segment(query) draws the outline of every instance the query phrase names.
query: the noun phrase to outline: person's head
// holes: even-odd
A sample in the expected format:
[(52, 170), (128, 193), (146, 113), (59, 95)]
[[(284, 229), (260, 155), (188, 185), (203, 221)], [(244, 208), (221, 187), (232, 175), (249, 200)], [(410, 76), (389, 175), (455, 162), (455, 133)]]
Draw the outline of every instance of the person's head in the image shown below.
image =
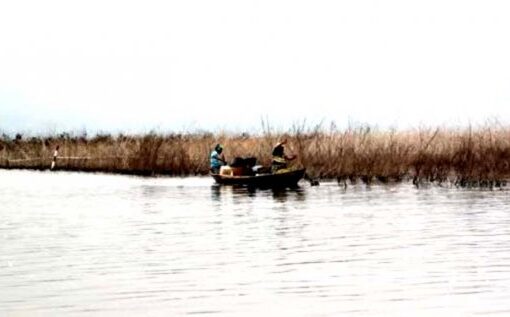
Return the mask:
[(273, 150), (272, 155), (275, 156), (283, 156), (284, 152), (284, 148), (283, 145), (280, 144), (276, 146)]
[(221, 144), (217, 144), (215, 147), (215, 151), (219, 153), (221, 153), (223, 150), (223, 148)]

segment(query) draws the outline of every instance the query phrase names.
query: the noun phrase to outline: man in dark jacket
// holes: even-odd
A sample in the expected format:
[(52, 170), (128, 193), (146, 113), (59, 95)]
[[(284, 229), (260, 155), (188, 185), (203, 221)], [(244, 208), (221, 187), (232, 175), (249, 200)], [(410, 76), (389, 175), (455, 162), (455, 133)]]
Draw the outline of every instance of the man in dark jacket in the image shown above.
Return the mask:
[(280, 173), (288, 169), (288, 162), (295, 159), (296, 157), (295, 155), (291, 155), (289, 156), (285, 155), (285, 151), (284, 146), (287, 142), (287, 139), (284, 139), (284, 140), (276, 144), (272, 152), (272, 159), (271, 172), (274, 173)]

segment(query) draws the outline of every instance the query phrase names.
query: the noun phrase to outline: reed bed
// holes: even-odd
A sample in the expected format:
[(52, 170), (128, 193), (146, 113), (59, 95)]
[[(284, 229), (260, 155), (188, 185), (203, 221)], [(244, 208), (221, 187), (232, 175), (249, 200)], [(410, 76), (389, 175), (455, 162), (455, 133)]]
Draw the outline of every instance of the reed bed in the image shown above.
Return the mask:
[(101, 134), (91, 137), (62, 134), (57, 136), (25, 138), (19, 134), (14, 137), (3, 135), (0, 139), (0, 168), (49, 169), (56, 145), (60, 147), (56, 168), (62, 170), (91, 171), (146, 175), (206, 175), (209, 171), (209, 153), (216, 143), (224, 144), (226, 158), (256, 156), (259, 164), (270, 165), (272, 148), (279, 139), (288, 139), (287, 152), (299, 155), (294, 164), (306, 167), (308, 175), (313, 178), (334, 179), (343, 184), (360, 180), (367, 183), (411, 180), (417, 185), (426, 182), (447, 183), (462, 186), (502, 186), (510, 176), (510, 128), (499, 126), (495, 128), (488, 126), (479, 128), (451, 129), (445, 128), (404, 131), (391, 130), (382, 131), (365, 126), (344, 129), (315, 127), (310, 129), (298, 126), (286, 132), (273, 132), (267, 129), (262, 134), (254, 136), (228, 133), (202, 133), (166, 134), (150, 133), (143, 135), (115, 135)]

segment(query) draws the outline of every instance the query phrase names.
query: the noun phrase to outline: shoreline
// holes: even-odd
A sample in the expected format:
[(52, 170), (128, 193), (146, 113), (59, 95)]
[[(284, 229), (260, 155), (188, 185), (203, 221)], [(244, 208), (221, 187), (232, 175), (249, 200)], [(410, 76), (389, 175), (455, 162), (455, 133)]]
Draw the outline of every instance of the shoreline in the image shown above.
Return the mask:
[[(510, 183), (510, 178), (491, 181), (467, 181), (462, 183), (457, 180), (451, 179), (441, 182), (426, 180), (421, 180), (418, 184), (411, 175), (408, 175), (399, 180), (391, 179), (382, 179), (375, 177), (368, 182), (362, 175), (354, 179), (344, 178), (326, 178), (316, 179), (322, 183), (337, 183), (338, 186), (346, 188), (361, 184), (368, 186), (374, 185), (379, 186), (402, 184), (408, 183), (418, 188), (426, 186), (434, 185), (447, 188), (466, 188), (491, 189), (501, 189), (508, 188), (508, 183)], [(183, 178), (194, 177), (209, 178), (210, 174), (182, 175), (140, 172), (127, 170), (122, 171), (89, 170), (71, 169), (65, 169), (61, 168), (54, 169), (38, 167), (5, 167), (1, 166), (0, 170), (9, 171), (25, 171), (52, 172), (60, 172), (83, 173), (125, 176), (131, 176), (149, 178), (167, 177), (172, 178)], [(311, 183), (312, 179), (305, 178), (300, 182)], [(316, 186), (315, 184), (310, 186)]]

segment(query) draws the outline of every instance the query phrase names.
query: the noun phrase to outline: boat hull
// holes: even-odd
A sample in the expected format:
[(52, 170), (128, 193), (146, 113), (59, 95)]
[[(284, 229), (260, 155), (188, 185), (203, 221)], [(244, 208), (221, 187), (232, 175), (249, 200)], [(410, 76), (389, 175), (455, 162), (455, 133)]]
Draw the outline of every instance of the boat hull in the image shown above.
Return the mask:
[(215, 174), (210, 175), (215, 179), (218, 184), (231, 185), (240, 185), (271, 188), (278, 187), (295, 187), (299, 181), (303, 177), (305, 173), (305, 169), (300, 169), (282, 173), (270, 174), (263, 174), (252, 176), (231, 176)]

